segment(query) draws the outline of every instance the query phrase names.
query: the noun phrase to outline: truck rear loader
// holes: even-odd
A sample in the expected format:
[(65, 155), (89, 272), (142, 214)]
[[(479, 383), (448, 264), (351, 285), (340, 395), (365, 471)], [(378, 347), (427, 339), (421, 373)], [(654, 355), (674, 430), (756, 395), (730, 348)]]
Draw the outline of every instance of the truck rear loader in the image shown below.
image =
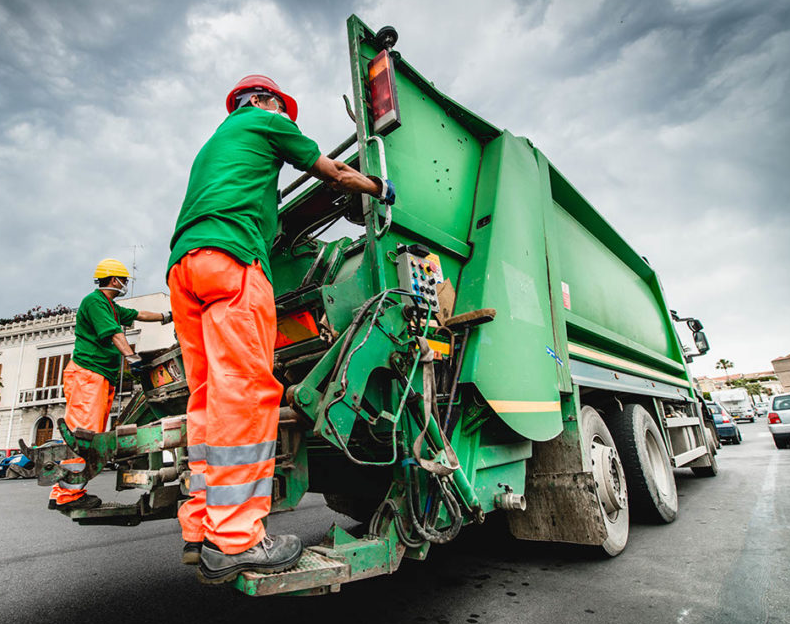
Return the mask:
[[(322, 183), (305, 185), (306, 177), (281, 190), (278, 231), (271, 254), (278, 319), (275, 372), (287, 390), (282, 398), (276, 470), (272, 485), (274, 511), (293, 510), (307, 491), (322, 493), (329, 507), (362, 523), (353, 535), (333, 525), (320, 545), (308, 547), (296, 569), (279, 574), (241, 573), (232, 584), (249, 595), (325, 593), (338, 590), (343, 583), (395, 571), (403, 558), (424, 559), (432, 545), (449, 543), (466, 524), (483, 522), (489, 513), (503, 513), (515, 538), (591, 545), (614, 557), (626, 547), (631, 517), (671, 523), (679, 508), (673, 468), (688, 467), (701, 476), (716, 475), (715, 449), (705, 431), (687, 364), (691, 357), (680, 343), (656, 273), (529, 140), (501, 130), (442, 94), (394, 49), (398, 34), (390, 26), (374, 33), (354, 15), (347, 20), (356, 132), (329, 156), (336, 157), (355, 147), (346, 161), (364, 173), (390, 178), (397, 184), (398, 199), (391, 209), (368, 197), (347, 196)], [(179, 348), (147, 355), (142, 388), (110, 432), (94, 433), (59, 424), (66, 446), (32, 451), (41, 485), (72, 478), (57, 462), (71, 452), (86, 458), (88, 475), (95, 475), (110, 462), (117, 464), (117, 489), (141, 489), (138, 503), (67, 512), (79, 524), (128, 524), (173, 516), (189, 489), (184, 411), (188, 394)], [(323, 241), (321, 231), (343, 218), (362, 233)], [(692, 318), (697, 347), (708, 348), (700, 322)], [(173, 466), (163, 463), (163, 452), (174, 454)]]

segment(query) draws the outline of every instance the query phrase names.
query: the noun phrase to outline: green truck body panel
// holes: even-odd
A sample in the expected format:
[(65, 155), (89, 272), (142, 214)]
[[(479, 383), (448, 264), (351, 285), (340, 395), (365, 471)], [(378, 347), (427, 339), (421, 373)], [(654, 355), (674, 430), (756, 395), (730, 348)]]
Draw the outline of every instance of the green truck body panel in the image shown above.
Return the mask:
[[(345, 160), (366, 174), (386, 175), (397, 184), (397, 200), (390, 210), (367, 196), (348, 197), (316, 182), (280, 208), (280, 230), (271, 254), (275, 301), (285, 340), (275, 352), (275, 373), (287, 389), (282, 405), (273, 510), (293, 509), (307, 490), (324, 493), (332, 507), (370, 524), (364, 538), (354, 538), (335, 527), (291, 575), (240, 575), (234, 585), (248, 595), (323, 593), (348, 581), (396, 570), (402, 557), (425, 558), (429, 545), (451, 539), (458, 528), (504, 505), (504, 494), (553, 493), (553, 474), (565, 485), (566, 500), (597, 500), (578, 425), (583, 389), (633, 395), (647, 405), (657, 397), (681, 405), (692, 401), (691, 379), (655, 272), (528, 140), (501, 130), (444, 96), (395, 52), (391, 53), (402, 125), (374, 139), (367, 65), (381, 50), (373, 32), (353, 15), (348, 27), (358, 152)], [(130, 410), (126, 428), (83, 438), (63, 430), (71, 448), (103, 465), (117, 452), (140, 455), (119, 473), (119, 482), (151, 492), (140, 504), (117, 512), (120, 524), (166, 516), (174, 485), (163, 495), (159, 488), (171, 475), (161, 465), (161, 452), (185, 437), (185, 426), (171, 419), (153, 422), (185, 404), (183, 381), (178, 394), (167, 395), (167, 388), (145, 388), (153, 403)], [(429, 261), (438, 263), (444, 283), (429, 317), (448, 323), (440, 328), (414, 304), (434, 294), (406, 294)], [(363, 235), (326, 242), (309, 235), (342, 214), (365, 230)], [(585, 519), (583, 543), (596, 543), (605, 532), (598, 503), (593, 510), (580, 509), (576, 515)], [(71, 514), (84, 523), (110, 521), (111, 508)], [(290, 335), (284, 324), (305, 313), (312, 317), (312, 326)], [(467, 316), (455, 325), (445, 317), (446, 305), (454, 316), (493, 308), (497, 312)], [(46, 479), (68, 478), (51, 457)], [(654, 403), (662, 434), (669, 441), (660, 404)], [(189, 475), (178, 468), (183, 493)], [(184, 368), (179, 355), (168, 366)]]

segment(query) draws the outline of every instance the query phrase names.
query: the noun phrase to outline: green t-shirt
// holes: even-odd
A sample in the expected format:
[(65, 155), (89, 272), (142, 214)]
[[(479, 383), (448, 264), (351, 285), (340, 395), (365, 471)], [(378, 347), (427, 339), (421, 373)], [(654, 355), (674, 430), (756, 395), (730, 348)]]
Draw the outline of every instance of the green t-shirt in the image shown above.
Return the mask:
[(180, 211), (170, 245), (171, 251), (167, 271), (190, 250), (203, 247), (215, 247), (225, 250), (247, 265), (258, 259), (268, 279), (272, 280), (268, 256), (277, 230), (277, 186), (279, 173), (285, 161), (301, 170), (308, 170), (317, 160), (321, 153), (316, 143), (301, 133), (296, 124), (284, 116), (254, 107), (241, 107), (227, 117), (199, 152), (192, 166), (185, 198)]
[(85, 297), (80, 304), (76, 317), (75, 342), (72, 358), (78, 365), (102, 375), (114, 385), (118, 383), (118, 375), (122, 360), (122, 355), (112, 343), (112, 336), (123, 331), (121, 326), (129, 326), (138, 317), (138, 311), (120, 306), (111, 302), (101, 291), (97, 289)]

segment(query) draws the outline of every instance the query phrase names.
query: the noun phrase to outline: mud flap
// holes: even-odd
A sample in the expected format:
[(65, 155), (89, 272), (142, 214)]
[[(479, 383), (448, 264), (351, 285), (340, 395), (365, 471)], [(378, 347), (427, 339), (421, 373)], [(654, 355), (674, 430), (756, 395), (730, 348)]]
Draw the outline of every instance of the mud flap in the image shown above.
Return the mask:
[(528, 508), (524, 511), (507, 511), (509, 528), (514, 537), (526, 540), (566, 542), (599, 546), (607, 539), (607, 533), (596, 491), (594, 478), (591, 472), (536, 474), (527, 479), (525, 493)]

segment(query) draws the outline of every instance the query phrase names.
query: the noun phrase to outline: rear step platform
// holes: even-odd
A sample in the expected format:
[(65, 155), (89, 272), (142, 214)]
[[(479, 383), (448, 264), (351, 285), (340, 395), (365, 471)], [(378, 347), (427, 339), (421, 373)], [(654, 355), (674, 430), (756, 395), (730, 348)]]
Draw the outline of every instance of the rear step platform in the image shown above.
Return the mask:
[(310, 548), (306, 548), (296, 566), (290, 570), (281, 573), (261, 574), (250, 572), (241, 573), (232, 583), (235, 588), (250, 596), (261, 596), (279, 594), (317, 595), (340, 591), (340, 584), (351, 580), (351, 566), (347, 564), (320, 554)]
[(144, 521), (177, 517), (174, 509), (148, 510), (143, 513), (142, 500), (132, 504), (126, 504), (114, 502), (105, 502), (100, 506), (90, 509), (81, 509), (61, 511), (60, 513), (69, 517), (80, 525), (102, 525), (135, 526)]

